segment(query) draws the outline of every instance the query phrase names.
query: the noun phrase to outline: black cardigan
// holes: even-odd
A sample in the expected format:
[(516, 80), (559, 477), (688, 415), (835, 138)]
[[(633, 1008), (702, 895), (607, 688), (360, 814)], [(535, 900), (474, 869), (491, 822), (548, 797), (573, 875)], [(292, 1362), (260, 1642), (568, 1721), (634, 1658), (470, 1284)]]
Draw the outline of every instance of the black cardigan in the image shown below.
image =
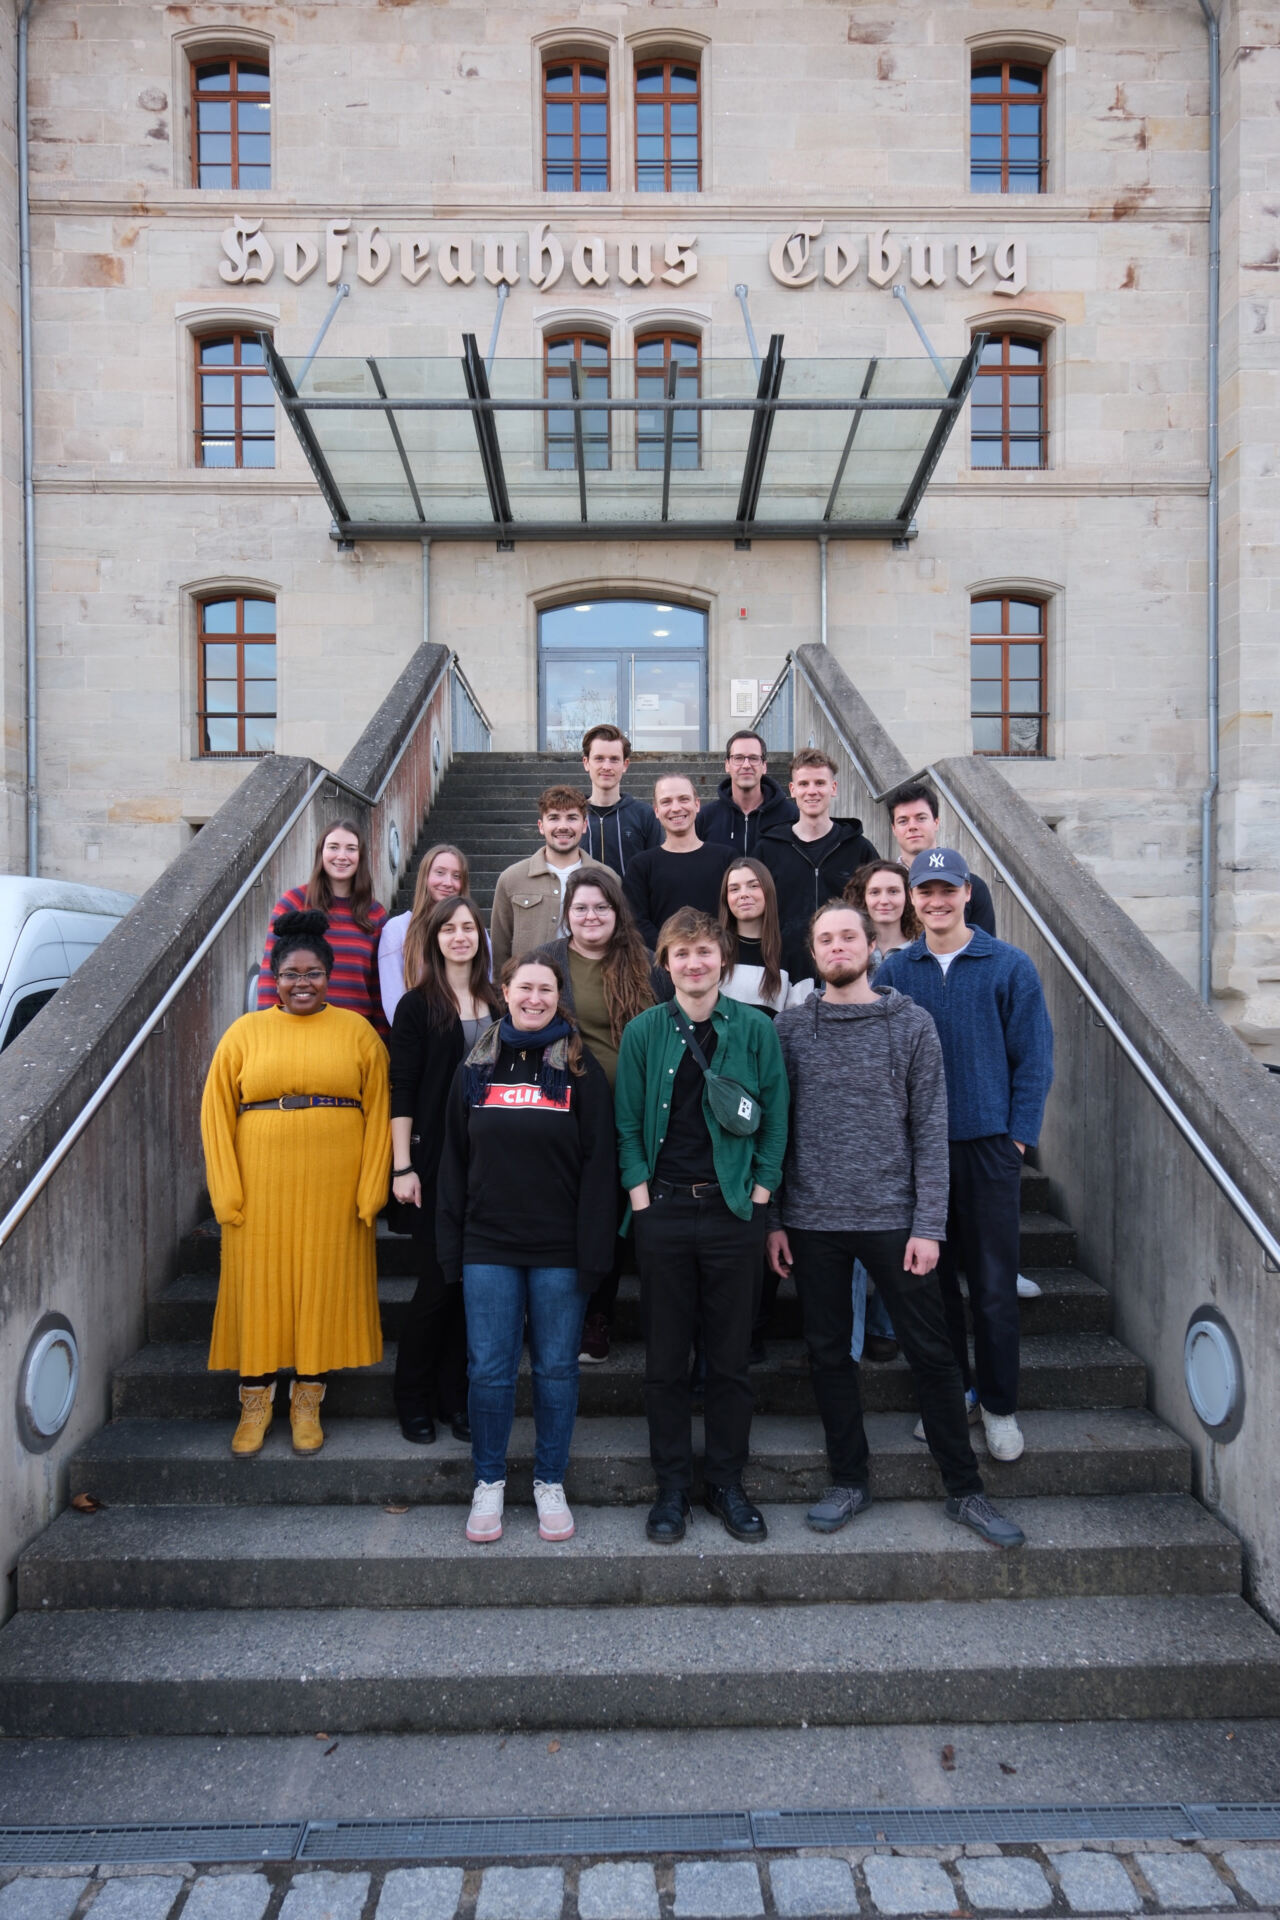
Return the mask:
[(400, 1206), (392, 1199), (388, 1211), (393, 1230), (411, 1232), (416, 1238), (435, 1239), (435, 1187), (444, 1140), (445, 1112), (452, 1078), (466, 1051), (463, 1027), (456, 1015), (445, 1028), (431, 1025), (427, 1003), (420, 992), (406, 992), (397, 1003), (390, 1038), (391, 1118), (410, 1118), (414, 1124), (409, 1160), (423, 1188), (421, 1208)]

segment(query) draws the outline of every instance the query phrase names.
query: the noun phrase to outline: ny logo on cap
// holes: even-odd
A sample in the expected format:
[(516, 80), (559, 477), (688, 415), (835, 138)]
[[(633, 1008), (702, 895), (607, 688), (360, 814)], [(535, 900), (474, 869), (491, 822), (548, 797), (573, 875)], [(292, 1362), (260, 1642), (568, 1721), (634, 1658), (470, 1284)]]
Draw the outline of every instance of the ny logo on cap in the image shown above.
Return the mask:
[(932, 853), (929, 857), (929, 863), (930, 868), (944, 868), (946, 863), (943, 855), (939, 853)]

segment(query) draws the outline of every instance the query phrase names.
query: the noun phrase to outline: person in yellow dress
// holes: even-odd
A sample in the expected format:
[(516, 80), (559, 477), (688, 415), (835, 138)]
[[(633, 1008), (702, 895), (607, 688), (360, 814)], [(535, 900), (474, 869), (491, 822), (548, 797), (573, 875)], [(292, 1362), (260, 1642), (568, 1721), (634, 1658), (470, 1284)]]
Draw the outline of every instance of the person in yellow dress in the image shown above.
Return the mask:
[(326, 1003), (334, 958), (322, 912), (283, 913), (275, 921), (271, 958), (280, 1004), (236, 1019), (219, 1042), (205, 1083), (201, 1119), (209, 1191), (222, 1234), (221, 1273), (208, 1366), (240, 1373), (240, 1417), (231, 1448), (239, 1458), (259, 1452), (272, 1421), (277, 1372), (292, 1367), (290, 1416), (294, 1451), (313, 1454), (324, 1444), (319, 1415), (328, 1370), (374, 1364), (382, 1353), (375, 1261), (375, 1220), (386, 1198), (391, 1159), (387, 1052), (383, 1041), (363, 1016)]

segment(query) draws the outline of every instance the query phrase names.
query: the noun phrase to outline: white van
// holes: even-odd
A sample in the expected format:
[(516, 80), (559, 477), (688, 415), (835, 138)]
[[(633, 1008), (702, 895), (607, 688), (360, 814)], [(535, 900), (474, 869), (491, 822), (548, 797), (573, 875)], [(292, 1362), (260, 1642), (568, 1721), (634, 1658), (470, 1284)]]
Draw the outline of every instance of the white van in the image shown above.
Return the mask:
[(60, 881), (0, 874), (0, 1051), (8, 1046), (136, 902), (133, 895)]

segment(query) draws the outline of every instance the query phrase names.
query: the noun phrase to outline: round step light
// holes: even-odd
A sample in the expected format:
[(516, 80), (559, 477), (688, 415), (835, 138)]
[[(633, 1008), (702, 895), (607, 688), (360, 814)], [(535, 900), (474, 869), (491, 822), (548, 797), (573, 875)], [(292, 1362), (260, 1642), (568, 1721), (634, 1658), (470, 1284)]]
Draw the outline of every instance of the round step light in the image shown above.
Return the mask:
[(1215, 1307), (1200, 1308), (1191, 1318), (1184, 1341), (1184, 1376), (1194, 1411), (1207, 1432), (1217, 1441), (1234, 1440), (1242, 1425), (1245, 1402), (1244, 1373), (1238, 1344), (1226, 1322)]
[(391, 870), (393, 874), (397, 873), (400, 867), (401, 847), (401, 837), (397, 822), (391, 821), (388, 833), (388, 855)]
[(78, 1343), (70, 1322), (63, 1315), (52, 1313), (44, 1316), (33, 1331), (19, 1376), (17, 1413), (20, 1434), (28, 1452), (43, 1452), (52, 1446), (69, 1419), (76, 1400), (80, 1368)]

